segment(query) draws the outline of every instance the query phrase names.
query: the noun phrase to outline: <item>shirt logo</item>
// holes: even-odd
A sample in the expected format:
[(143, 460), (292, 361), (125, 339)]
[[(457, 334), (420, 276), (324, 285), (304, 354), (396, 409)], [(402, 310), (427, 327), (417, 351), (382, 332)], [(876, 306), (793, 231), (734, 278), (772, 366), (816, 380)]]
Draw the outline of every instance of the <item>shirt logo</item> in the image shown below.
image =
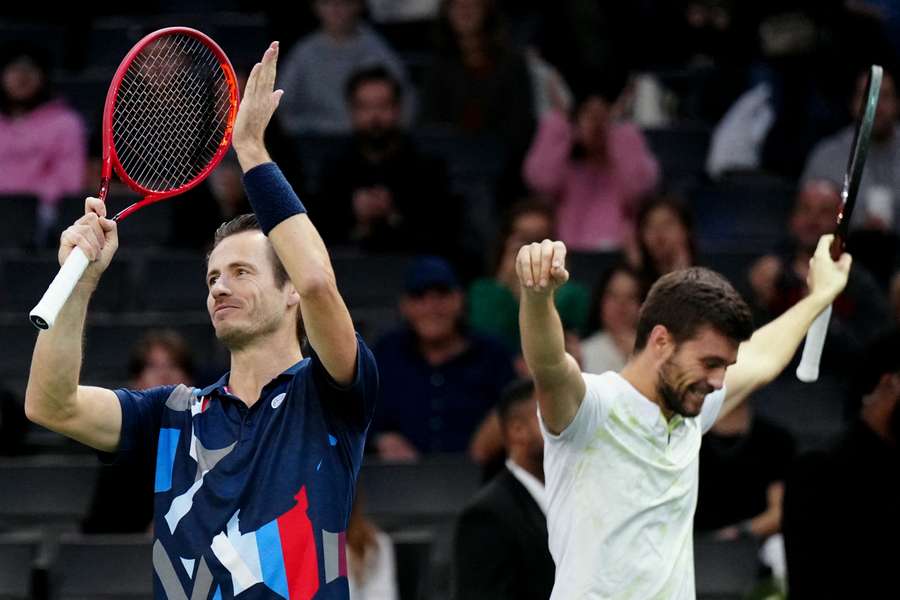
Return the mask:
[(281, 393), (274, 397), (271, 402), (271, 406), (273, 409), (277, 409), (282, 403), (285, 397), (285, 393)]

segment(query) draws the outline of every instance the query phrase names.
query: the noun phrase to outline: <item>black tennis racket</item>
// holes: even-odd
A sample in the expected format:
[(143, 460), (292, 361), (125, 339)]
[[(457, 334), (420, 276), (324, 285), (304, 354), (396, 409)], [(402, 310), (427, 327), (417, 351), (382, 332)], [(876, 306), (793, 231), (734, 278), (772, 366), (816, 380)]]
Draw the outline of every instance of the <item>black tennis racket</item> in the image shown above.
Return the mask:
[[(849, 229), (850, 222), (865, 164), (877, 108), (883, 73), (882, 66), (874, 65), (870, 68), (864, 101), (865, 105), (857, 123), (841, 193), (842, 203), (837, 217), (835, 235), (831, 248), (832, 257), (837, 260), (844, 250)], [(812, 382), (818, 379), (820, 361), (832, 310), (831, 305), (816, 318), (808, 331), (800, 363), (796, 372), (798, 379), (805, 382)]]

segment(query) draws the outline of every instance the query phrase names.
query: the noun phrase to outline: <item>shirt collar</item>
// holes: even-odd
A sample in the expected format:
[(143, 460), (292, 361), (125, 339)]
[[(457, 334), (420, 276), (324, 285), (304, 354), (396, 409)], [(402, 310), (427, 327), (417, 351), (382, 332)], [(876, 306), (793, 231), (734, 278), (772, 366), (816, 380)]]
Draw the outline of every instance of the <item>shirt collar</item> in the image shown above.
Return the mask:
[(519, 481), (532, 497), (543, 513), (546, 515), (547, 511), (545, 486), (539, 479), (515, 463), (512, 459), (508, 458), (505, 464), (514, 477)]
[(685, 418), (675, 413), (669, 421), (665, 419), (659, 406), (640, 392), (626, 379), (618, 373), (614, 373), (620, 383), (623, 394), (627, 399), (630, 411), (642, 426), (648, 429), (663, 427), (670, 433), (683, 423)]
[[(200, 390), (198, 394), (201, 397), (210, 395), (214, 392), (221, 394), (227, 393), (226, 389), (230, 375), (230, 371), (228, 371), (217, 381), (209, 386)], [(264, 390), (273, 383), (277, 382), (285, 378), (294, 376), (308, 358), (304, 358), (299, 361), (281, 373), (262, 388)]]

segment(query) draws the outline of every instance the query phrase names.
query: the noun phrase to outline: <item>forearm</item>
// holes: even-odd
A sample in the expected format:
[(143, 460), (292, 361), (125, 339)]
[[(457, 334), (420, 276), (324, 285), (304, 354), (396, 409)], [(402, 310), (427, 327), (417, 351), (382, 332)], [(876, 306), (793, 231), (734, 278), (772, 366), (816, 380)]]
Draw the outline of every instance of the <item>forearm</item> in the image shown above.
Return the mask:
[(257, 144), (241, 145), (235, 144), (235, 150), (239, 163), (244, 174), (256, 167), (265, 163), (272, 162), (270, 155), (263, 144)]
[(54, 421), (63, 421), (74, 413), (83, 354), (82, 343), (87, 307), (94, 286), (83, 282), (78, 284), (58, 316), (52, 328), (39, 334), (35, 345), (25, 399), (25, 410), (30, 420), (44, 424)]
[(520, 312), (520, 326), (523, 356), (536, 382), (540, 387), (553, 388), (567, 373), (566, 365), (565, 336), (560, 316), (554, 304), (553, 294), (535, 295), (522, 293), (521, 297)]
[(759, 374), (767, 382), (777, 377), (790, 362), (804, 338), (808, 329), (816, 318), (828, 305), (826, 300), (817, 296), (807, 296), (774, 320), (755, 331), (752, 337), (740, 347), (739, 365), (743, 356), (751, 357), (756, 363), (765, 367)]

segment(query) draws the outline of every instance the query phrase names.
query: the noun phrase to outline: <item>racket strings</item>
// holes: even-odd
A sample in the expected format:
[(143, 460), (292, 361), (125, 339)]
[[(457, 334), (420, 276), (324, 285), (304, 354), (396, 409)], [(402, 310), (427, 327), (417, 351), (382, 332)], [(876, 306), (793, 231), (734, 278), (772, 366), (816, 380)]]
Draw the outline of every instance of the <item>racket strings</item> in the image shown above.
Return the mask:
[(204, 43), (189, 35), (174, 34), (159, 38), (135, 57), (124, 75), (116, 98), (113, 117), (113, 144), (124, 172), (142, 188), (158, 192), (174, 190), (194, 180), (210, 162), (218, 150), (225, 136), (231, 110), (231, 84), (217, 57)]

